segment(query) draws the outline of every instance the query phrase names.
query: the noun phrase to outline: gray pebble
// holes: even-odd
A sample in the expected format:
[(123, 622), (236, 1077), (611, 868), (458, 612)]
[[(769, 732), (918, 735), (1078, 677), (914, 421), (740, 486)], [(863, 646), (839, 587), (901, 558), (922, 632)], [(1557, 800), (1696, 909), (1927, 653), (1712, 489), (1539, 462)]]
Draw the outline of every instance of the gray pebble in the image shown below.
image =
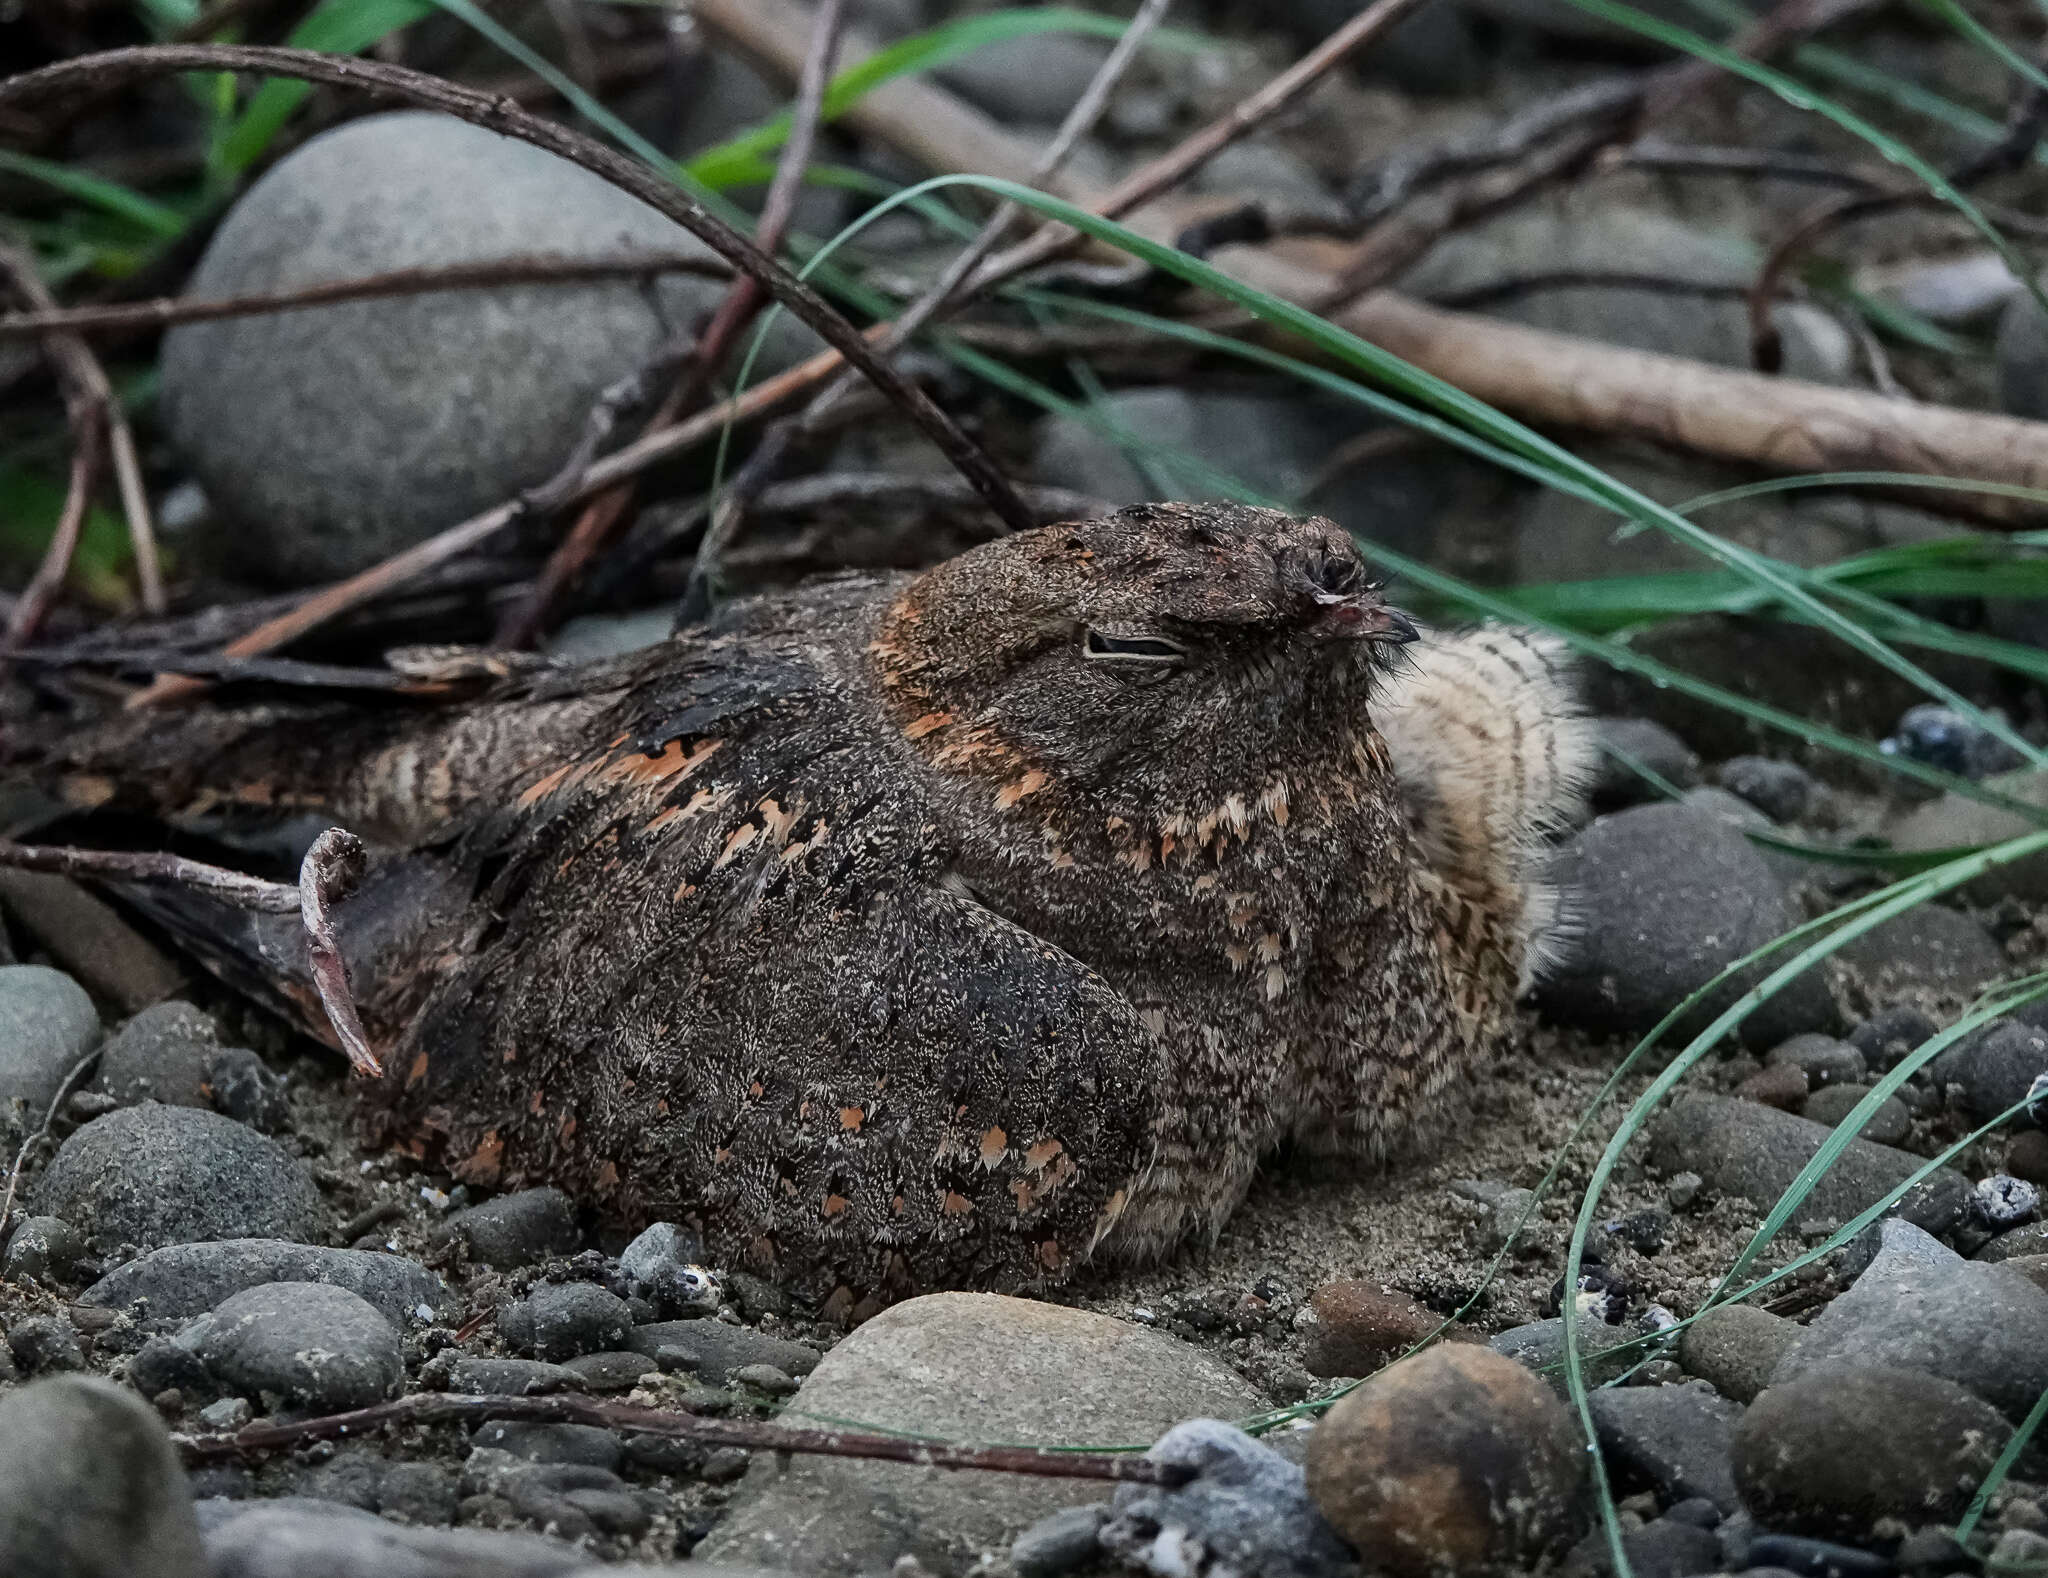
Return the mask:
[[(1604, 1032), (1640, 1035), (1733, 960), (1789, 930), (1798, 919), (1779, 879), (1741, 833), (1695, 808), (1650, 804), (1601, 818), (1558, 853), (1552, 878), (1575, 895), (1579, 926), (1565, 957), (1536, 991), (1539, 1005), (1554, 1021)], [(1838, 1016), (1821, 972), (1808, 970), (1746, 1019), (1740, 1033), (1748, 1044), (1770, 1046), (1800, 1032), (1832, 1030)], [(1753, 971), (1725, 985), (1689, 1013), (1671, 1033), (1680, 1038), (1700, 1031), (1753, 981)]]
[[(1683, 1578), (1716, 1572), (1720, 1567), (1720, 1544), (1710, 1530), (1667, 1517), (1655, 1519), (1639, 1528), (1625, 1528), (1620, 1541), (1635, 1578)], [(1597, 1528), (1582, 1539), (1564, 1559), (1561, 1569), (1564, 1578), (1611, 1578), (1615, 1571), (1606, 1529)]]
[(1110, 1510), (1107, 1502), (1066, 1508), (1043, 1517), (1018, 1535), (1010, 1547), (1010, 1561), (1020, 1578), (1054, 1578), (1097, 1560), (1101, 1551), (1100, 1534)]
[(1757, 756), (1740, 756), (1723, 763), (1715, 775), (1720, 786), (1741, 797), (1776, 822), (1782, 824), (1800, 822), (1815, 808), (1823, 792), (1810, 774), (1795, 764)]
[(1922, 904), (1876, 926), (1840, 947), (1835, 958), (1851, 967), (1878, 996), (1906, 989), (1924, 989), (1950, 996), (1967, 996), (2006, 973), (2009, 963), (1993, 938), (1971, 917), (1937, 904)]
[(1974, 1218), (1992, 1232), (2002, 1232), (2033, 1219), (2039, 1213), (2040, 1193), (2036, 1185), (2006, 1174), (1997, 1174), (1978, 1181), (1972, 1192), (1971, 1209)]
[(2048, 1032), (2014, 1019), (2000, 1020), (1957, 1042), (1935, 1059), (1932, 1073), (1941, 1086), (1950, 1087), (1962, 1112), (1976, 1123), (1987, 1122), (2026, 1097), (2034, 1081), (2048, 1070)]
[(255, 1411), (245, 1398), (236, 1396), (218, 1399), (196, 1411), (198, 1420), (209, 1432), (232, 1433), (251, 1423)]
[(451, 1352), (434, 1359), (422, 1372), (422, 1380), (456, 1394), (492, 1396), (530, 1396), (585, 1389), (583, 1377), (574, 1369), (542, 1361), (512, 1358), (480, 1357)]
[(452, 1295), (438, 1277), (416, 1262), (397, 1255), (330, 1248), (269, 1238), (227, 1238), (219, 1241), (168, 1246), (115, 1269), (81, 1295), (83, 1305), (129, 1311), (155, 1321), (186, 1319), (206, 1312), (240, 1291), (273, 1282), (321, 1282), (347, 1289), (368, 1301), (398, 1330), (431, 1318), (452, 1308)]
[[(1831, 1135), (1826, 1125), (1728, 1096), (1696, 1095), (1680, 1099), (1653, 1125), (1649, 1161), (1666, 1174), (1683, 1170), (1698, 1171), (1717, 1193), (1747, 1199), (1766, 1209), (1774, 1204)], [(1848, 1220), (1921, 1168), (1922, 1158), (1865, 1140), (1854, 1140), (1808, 1194), (1799, 1219)], [(1910, 1190), (1899, 1204), (1900, 1216), (1931, 1231), (1944, 1231), (1959, 1219), (1966, 1207), (1970, 1184), (1951, 1168), (1941, 1168)]]
[(177, 1343), (195, 1355), (222, 1389), (267, 1402), (318, 1412), (338, 1412), (365, 1406), (397, 1394), (405, 1374), (397, 1333), (373, 1305), (347, 1290), (321, 1283), (276, 1283), (238, 1293), (179, 1334)]
[(1895, 1006), (1880, 1011), (1854, 1029), (1847, 1038), (1864, 1056), (1869, 1069), (1876, 1073), (1888, 1073), (1907, 1055), (1936, 1034), (1939, 1026), (1917, 1007)]
[(799, 1383), (785, 1372), (771, 1365), (755, 1363), (742, 1366), (734, 1370), (731, 1378), (734, 1383), (775, 1396), (793, 1395), (799, 1388)]
[(1687, 1371), (1706, 1380), (1724, 1395), (1740, 1403), (1750, 1403), (1770, 1382), (1771, 1374), (1802, 1330), (1793, 1322), (1748, 1305), (1718, 1305), (1699, 1316), (1680, 1337), (1679, 1359)]
[(658, 1360), (661, 1368), (691, 1370), (706, 1386), (723, 1387), (739, 1369), (756, 1364), (771, 1366), (790, 1376), (808, 1375), (818, 1364), (822, 1355), (806, 1345), (772, 1337), (745, 1327), (733, 1327), (717, 1321), (694, 1320), (652, 1323), (635, 1329), (629, 1346)]
[[(1611, 744), (1640, 761), (1681, 790), (1695, 787), (1699, 781), (1699, 757), (1666, 727), (1646, 718), (1606, 717), (1593, 720), (1601, 744)], [(1608, 752), (1602, 751), (1591, 793), (1594, 804), (1604, 810), (1661, 799), (1661, 792)]]
[(188, 1002), (172, 1001), (147, 1007), (120, 1026), (103, 1048), (95, 1084), (123, 1107), (146, 1101), (197, 1108), (208, 1108), (207, 1073), (211, 1062), (222, 1049), (214, 1020)]
[(581, 1389), (594, 1393), (611, 1393), (629, 1391), (637, 1385), (641, 1377), (659, 1367), (649, 1356), (628, 1350), (619, 1350), (582, 1355), (565, 1360), (562, 1366), (576, 1377)]
[(581, 1283), (538, 1284), (526, 1299), (500, 1310), (497, 1322), (499, 1333), (509, 1342), (540, 1358), (557, 1362), (584, 1354), (623, 1349), (633, 1329), (631, 1314), (624, 1300), (593, 1284)]
[(189, 1487), (162, 1422), (135, 1393), (97, 1377), (65, 1375), (0, 1396), (0, 1570), (16, 1578), (208, 1578)]
[(39, 1124), (69, 1072), (100, 1039), (98, 1014), (84, 989), (62, 972), (39, 965), (0, 965), (0, 1134), (22, 1134)]
[[(1811, 1121), (1835, 1127), (1869, 1094), (1869, 1086), (1851, 1083), (1830, 1085), (1813, 1093), (1802, 1107), (1802, 1115)], [(1861, 1138), (1879, 1144), (1894, 1145), (1907, 1138), (1911, 1131), (1912, 1117), (1905, 1105), (1895, 1097), (1887, 1097), (1875, 1108), (1858, 1132)]]
[(1743, 1406), (1717, 1395), (1713, 1388), (1696, 1382), (1690, 1385), (1636, 1386), (1596, 1390), (1589, 1400), (1599, 1444), (1611, 1464), (1620, 1464), (1634, 1479), (1652, 1484), (1663, 1501), (1704, 1498), (1725, 1514), (1739, 1506), (1730, 1459), (1734, 1432)]
[(7, 1331), (7, 1344), (17, 1369), (25, 1375), (85, 1370), (86, 1363), (77, 1331), (69, 1320), (60, 1315), (29, 1316), (16, 1322)]
[(531, 1423), (488, 1420), (472, 1434), (472, 1446), (507, 1454), (525, 1464), (563, 1464), (614, 1471), (622, 1460), (623, 1446), (617, 1433), (599, 1427), (568, 1423)]
[(96, 1246), (131, 1244), (144, 1249), (196, 1241), (255, 1237), (312, 1240), (325, 1234), (327, 1214), (306, 1165), (258, 1132), (212, 1112), (149, 1103), (100, 1116), (67, 1139), (35, 1188), (31, 1201), (37, 1213), (57, 1215), (74, 1224)]
[(1681, 1171), (1669, 1177), (1666, 1182), (1666, 1199), (1673, 1211), (1681, 1211), (1691, 1206), (1698, 1197), (1705, 1182), (1697, 1172)]
[(395, 1517), (408, 1524), (422, 1526), (448, 1525), (454, 1520), (458, 1499), (454, 1476), (437, 1464), (426, 1462), (403, 1462), (390, 1465), (379, 1482), (377, 1510), (387, 1517)]
[(543, 1187), (503, 1196), (457, 1213), (444, 1225), (443, 1234), (466, 1244), (474, 1258), (495, 1269), (508, 1270), (575, 1253), (582, 1245), (575, 1204), (559, 1188)]
[(1832, 1084), (1851, 1084), (1866, 1078), (1867, 1070), (1862, 1054), (1852, 1045), (1829, 1036), (1803, 1034), (1791, 1038), (1771, 1050), (1765, 1058), (1766, 1066), (1798, 1068), (1805, 1076), (1810, 1090), (1818, 1090)]
[(286, 1080), (269, 1068), (258, 1055), (246, 1048), (222, 1048), (209, 1065), (205, 1078), (214, 1108), (222, 1114), (266, 1133), (281, 1133), (290, 1126), (291, 1112)]
[[(1509, 1328), (1488, 1338), (1489, 1348), (1512, 1359), (1539, 1373), (1562, 1396), (1568, 1388), (1563, 1369), (1565, 1357), (1564, 1324), (1561, 1316)], [(1629, 1334), (1583, 1319), (1579, 1325), (1579, 1356), (1589, 1386), (1615, 1379), (1641, 1356), (1633, 1350), (1603, 1358), (1605, 1351), (1629, 1340)]]
[(1237, 1573), (1275, 1578), (1336, 1578), (1351, 1571), (1351, 1551), (1325, 1519), (1308, 1492), (1304, 1470), (1230, 1424), (1197, 1418), (1175, 1426), (1145, 1454), (1150, 1460), (1192, 1468), (1196, 1477), (1177, 1487), (1119, 1485), (1098, 1536), (1101, 1548), (1131, 1567), (1166, 1578), (1189, 1572)]
[(1734, 1432), (1734, 1468), (1743, 1503), (1755, 1518), (1775, 1531), (1853, 1540), (1867, 1538), (1876, 1519), (1893, 1516), (1912, 1526), (1957, 1518), (1994, 1460), (2009, 1430), (1995, 1409), (1954, 1383), (1926, 1373), (1853, 1360), (1834, 1363), (1824, 1372), (1777, 1382), (1753, 1403)]
[(633, 1293), (649, 1300), (663, 1317), (715, 1313), (721, 1298), (717, 1279), (701, 1265), (702, 1247), (695, 1235), (673, 1223), (657, 1222), (638, 1235), (620, 1255), (620, 1270)]
[(36, 1216), (24, 1219), (7, 1240), (4, 1263), (0, 1263), (0, 1277), (17, 1282), (31, 1277), (40, 1282), (61, 1281), (85, 1252), (84, 1239), (70, 1224), (55, 1216)]

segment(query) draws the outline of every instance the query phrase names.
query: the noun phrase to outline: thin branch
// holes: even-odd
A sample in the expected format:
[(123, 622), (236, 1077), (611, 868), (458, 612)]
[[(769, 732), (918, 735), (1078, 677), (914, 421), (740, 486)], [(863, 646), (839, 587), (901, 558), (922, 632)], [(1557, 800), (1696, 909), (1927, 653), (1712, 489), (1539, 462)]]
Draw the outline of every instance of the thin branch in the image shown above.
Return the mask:
[[(823, 103), (843, 29), (844, 0), (825, 0), (813, 22), (790, 132), (784, 144), (756, 228), (755, 242), (770, 256), (781, 249), (810, 161)], [(529, 596), (506, 616), (498, 631), (498, 645), (527, 646), (547, 624), (552, 608), (601, 547), (612, 538), (632, 501), (631, 485), (622, 485), (588, 502), (572, 529), (546, 563)], [(655, 360), (662, 373), (650, 370), (634, 381), (637, 405), (654, 381), (687, 357), (688, 373), (672, 389), (646, 425), (648, 429), (663, 427), (700, 402), (714, 375), (768, 298), (751, 278), (736, 279), (694, 346), (666, 345)], [(572, 462), (579, 475), (609, 434), (596, 431), (596, 411)], [(614, 393), (609, 389), (599, 406), (604, 409)]]
[[(74, 333), (51, 331), (43, 334), (44, 349), (67, 389), (66, 404), (76, 444), (85, 447), (87, 432), (96, 431), (110, 450), (129, 533), (142, 603), (149, 613), (160, 616), (167, 607), (149, 504), (134, 440), (121, 404), (100, 362), (82, 338)], [(0, 272), (34, 312), (53, 310), (57, 306), (27, 253), (0, 244)], [(66, 549), (61, 568), (46, 559), (44, 568), (57, 570), (24, 630), (20, 624), (20, 609), (9, 639), (17, 644), (32, 632), (68, 570), (76, 539)], [(91, 469), (85, 473), (85, 490), (90, 494)], [(72, 524), (74, 531), (82, 526), (83, 510)], [(67, 500), (67, 521), (77, 498)]]
[(297, 1420), (253, 1423), (230, 1435), (172, 1437), (185, 1463), (195, 1465), (292, 1448), (320, 1440), (361, 1437), (385, 1427), (455, 1421), (506, 1420), (578, 1423), (654, 1436), (743, 1449), (883, 1460), (946, 1469), (975, 1469), (1043, 1477), (1176, 1486), (1194, 1477), (1184, 1465), (1162, 1463), (1136, 1453), (1083, 1452), (1016, 1446), (968, 1446), (917, 1438), (833, 1429), (797, 1429), (766, 1422), (710, 1417), (636, 1403), (565, 1394), (535, 1397), (497, 1397), (421, 1393), (341, 1414)]
[(0, 316), (0, 341), (58, 330), (79, 333), (150, 330), (176, 325), (282, 312), (356, 300), (518, 284), (569, 284), (621, 278), (643, 280), (672, 273), (731, 279), (733, 268), (721, 259), (675, 255), (642, 255), (583, 258), (544, 254), (515, 256), (481, 262), (404, 269), (276, 291), (208, 299), (162, 297), (138, 302), (45, 310)]
[[(1917, 184), (1883, 191), (1836, 195), (1813, 206), (1773, 245), (1749, 292), (1748, 307), (1752, 364), (1761, 372), (1774, 373), (1783, 365), (1782, 340), (1769, 308), (1784, 275), (1822, 236), (1846, 223), (1942, 201), (1938, 195)], [(2048, 127), (2048, 91), (2029, 85), (2015, 105), (2003, 138), (1948, 174), (1948, 184), (1960, 192), (2026, 164)]]
[(5, 644), (9, 649), (32, 638), (67, 577), (80, 540), (100, 462), (104, 414), (88, 401), (67, 399), (67, 411), (72, 419), (73, 448), (67, 492), (50, 543), (31, 581), (16, 602), (8, 621)]
[[(850, 374), (843, 374), (813, 401), (801, 418), (777, 424), (759, 442), (714, 508), (692, 566), (679, 617), (697, 621), (708, 614), (719, 568), (754, 500), (775, 478), (791, 450), (822, 432), (854, 384)], [(1041, 188), (1061, 169), (1104, 110), (1110, 94), (1147, 37), (1161, 20), (1171, 0), (1145, 0), (1032, 167), (1028, 184)], [(966, 299), (963, 287), (1021, 211), (1018, 204), (1006, 200), (936, 281), (892, 321), (879, 349), (882, 356), (894, 355), (929, 322)]]
[(79, 1058), (66, 1073), (37, 1127), (25, 1138), (16, 1155), (9, 1172), (4, 1196), (0, 1196), (0, 1248), (10, 1236), (9, 1223), (20, 1180), (29, 1157), (39, 1143), (47, 1137), (58, 1113), (86, 1072), (99, 1058), (103, 1048), (96, 1046)]
[(310, 969), (319, 998), (351, 1064), (359, 1074), (375, 1078), (384, 1072), (382, 1062), (370, 1047), (352, 997), (345, 962), (333, 931), (330, 907), (353, 891), (367, 868), (367, 855), (360, 839), (342, 829), (331, 827), (316, 838), (303, 860), (298, 889)]
[(296, 886), (274, 882), (167, 853), (102, 851), (59, 846), (24, 845), (0, 838), (0, 867), (94, 880), (139, 882), (184, 887), (243, 909), (267, 913), (291, 913), (301, 909), (300, 891)]
[(0, 81), (0, 111), (181, 71), (247, 71), (353, 89), (442, 111), (532, 144), (594, 172), (683, 226), (742, 271), (758, 279), (769, 294), (881, 387), (974, 485), (1000, 519), (1021, 525), (1027, 515), (988, 456), (918, 387), (873, 353), (859, 332), (811, 288), (656, 172), (569, 128), (538, 118), (509, 103), (417, 71), (385, 63), (291, 48), (214, 45), (160, 45), (110, 51), (63, 62)]

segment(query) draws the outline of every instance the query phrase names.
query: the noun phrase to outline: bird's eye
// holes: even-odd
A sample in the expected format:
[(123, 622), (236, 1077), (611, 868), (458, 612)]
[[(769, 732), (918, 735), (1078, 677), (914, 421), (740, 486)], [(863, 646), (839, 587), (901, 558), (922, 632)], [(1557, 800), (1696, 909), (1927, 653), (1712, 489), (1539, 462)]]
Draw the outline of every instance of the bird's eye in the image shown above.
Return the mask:
[(1122, 637), (1109, 635), (1090, 628), (1085, 635), (1084, 654), (1092, 660), (1156, 666), (1176, 664), (1187, 656), (1187, 650), (1176, 642), (1157, 636)]
[(1312, 581), (1320, 591), (1341, 596), (1351, 595), (1363, 589), (1363, 573), (1358, 561), (1325, 552), (1311, 571)]

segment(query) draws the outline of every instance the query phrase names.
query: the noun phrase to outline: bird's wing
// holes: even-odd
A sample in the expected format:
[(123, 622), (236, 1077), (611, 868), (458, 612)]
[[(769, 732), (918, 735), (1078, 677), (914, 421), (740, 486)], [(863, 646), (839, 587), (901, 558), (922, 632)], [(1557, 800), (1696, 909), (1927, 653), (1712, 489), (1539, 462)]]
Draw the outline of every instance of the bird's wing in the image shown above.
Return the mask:
[(1163, 1056), (1131, 1004), (1071, 956), (992, 913), (949, 876), (949, 854), (909, 761), (799, 643), (734, 638), (695, 645), (609, 717), (588, 753), (530, 783), (470, 851), (485, 881), (473, 934), (423, 1012), (392, 1082), (393, 1116), (421, 1141), (438, 1138), (465, 1175), (493, 1183), (550, 1178), (638, 1215), (696, 1220), (721, 1258), (851, 1308), (925, 1287), (1018, 1285), (1068, 1271), (1114, 1221), (1147, 1157)]

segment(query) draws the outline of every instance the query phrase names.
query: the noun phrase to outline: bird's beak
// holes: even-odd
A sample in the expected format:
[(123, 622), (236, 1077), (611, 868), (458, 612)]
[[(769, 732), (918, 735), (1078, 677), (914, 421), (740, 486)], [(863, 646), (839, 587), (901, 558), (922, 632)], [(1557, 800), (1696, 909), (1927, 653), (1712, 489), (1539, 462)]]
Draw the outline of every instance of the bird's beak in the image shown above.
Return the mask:
[(1382, 606), (1372, 610), (1367, 614), (1359, 632), (1361, 637), (1396, 646), (1412, 643), (1420, 637), (1417, 629), (1406, 615), (1390, 607)]

